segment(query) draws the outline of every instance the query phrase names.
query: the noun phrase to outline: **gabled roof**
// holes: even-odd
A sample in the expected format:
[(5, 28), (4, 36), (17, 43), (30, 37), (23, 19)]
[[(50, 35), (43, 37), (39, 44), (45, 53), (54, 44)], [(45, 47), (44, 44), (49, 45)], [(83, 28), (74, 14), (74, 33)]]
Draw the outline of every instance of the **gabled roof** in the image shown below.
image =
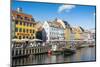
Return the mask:
[(77, 26), (80, 28), (81, 32), (84, 32), (84, 30), (81, 26)]
[(63, 21), (66, 26), (66, 27), (70, 27), (70, 24), (66, 21), (63, 20)]
[(57, 22), (55, 21), (48, 21), (49, 26), (59, 28), (63, 28), (63, 26)]
[(12, 10), (12, 14), (13, 16), (20, 15), (24, 17), (32, 18), (32, 15), (31, 15), (24, 13), (20, 13), (14, 10)]
[(76, 27), (71, 27), (72, 29), (72, 31), (70, 32), (77, 33), (75, 32), (80, 33), (84, 32), (84, 29), (80, 26)]

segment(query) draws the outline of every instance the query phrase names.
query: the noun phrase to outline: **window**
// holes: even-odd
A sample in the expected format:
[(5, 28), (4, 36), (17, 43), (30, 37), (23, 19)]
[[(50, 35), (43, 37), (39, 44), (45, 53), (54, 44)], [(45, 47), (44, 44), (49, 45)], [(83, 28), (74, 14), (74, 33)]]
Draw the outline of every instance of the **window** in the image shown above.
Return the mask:
[(23, 36), (23, 40), (25, 37), (26, 36)]
[(24, 21), (23, 25), (25, 26), (26, 24)]
[(27, 27), (29, 25), (27, 22)]
[(51, 29), (54, 30), (54, 28)]
[(27, 32), (28, 34), (28, 30), (27, 28)]
[(19, 36), (19, 39), (21, 39), (21, 36)]
[(35, 21), (32, 17), (31, 20), (31, 21)]
[(20, 18), (22, 16), (18, 15), (17, 14), (17, 18)]
[(19, 15), (17, 15), (17, 18), (22, 20), (24, 18)]
[(35, 32), (33, 29), (33, 34)]
[(23, 29), (23, 32), (25, 32), (25, 29)]
[(31, 20), (27, 17), (23, 18), (28, 21), (29, 21)]
[(33, 24), (33, 28), (35, 25), (36, 24)]
[(20, 25), (22, 25), (22, 22), (20, 20)]
[(29, 21), (30, 21), (30, 19), (26, 19)]
[(33, 24), (30, 24), (30, 28), (32, 25)]
[(18, 28), (16, 26), (15, 31), (16, 32), (18, 32)]
[(27, 20), (27, 17), (23, 18), (26, 20)]
[(28, 23), (28, 26), (30, 26), (30, 23)]
[(19, 32), (22, 32), (22, 28), (21, 29), (20, 27)]
[(21, 21), (23, 18), (24, 17), (20, 17)]
[(28, 38), (28, 36), (25, 37)]
[(14, 36), (14, 38), (17, 38), (17, 36)]
[(31, 37), (28, 38), (31, 39)]
[(30, 34), (32, 32), (30, 29)]
[(18, 24), (18, 21), (15, 21), (16, 24)]

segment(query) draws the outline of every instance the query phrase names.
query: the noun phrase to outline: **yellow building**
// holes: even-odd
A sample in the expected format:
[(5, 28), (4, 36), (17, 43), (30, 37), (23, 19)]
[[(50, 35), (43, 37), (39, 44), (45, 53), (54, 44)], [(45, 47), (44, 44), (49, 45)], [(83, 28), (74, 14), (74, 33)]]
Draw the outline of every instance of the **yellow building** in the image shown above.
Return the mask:
[(69, 28), (65, 28), (64, 33), (65, 31), (65, 37), (66, 41), (69, 41), (70, 39), (70, 29)]
[(17, 8), (17, 10), (16, 11), (12, 11), (12, 32), (11, 30), (12, 34), (12, 38), (23, 39), (34, 39), (35, 37), (36, 30), (35, 27), (36, 24), (32, 16), (32, 15), (27, 14), (23, 13), (21, 8)]
[(75, 28), (74, 27), (75, 34), (75, 38), (76, 40), (80, 40), (83, 32), (84, 32), (83, 28), (79, 26)]
[(65, 31), (65, 39), (67, 43), (67, 44), (66, 48), (70, 48), (70, 42), (69, 44), (70, 38), (70, 29), (69, 28), (65, 28), (64, 33)]

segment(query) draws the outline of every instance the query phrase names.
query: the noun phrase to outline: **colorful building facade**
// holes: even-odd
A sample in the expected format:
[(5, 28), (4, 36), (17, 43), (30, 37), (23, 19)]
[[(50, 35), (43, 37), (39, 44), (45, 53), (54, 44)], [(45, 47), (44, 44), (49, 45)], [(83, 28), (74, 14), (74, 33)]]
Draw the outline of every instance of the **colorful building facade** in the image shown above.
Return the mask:
[(50, 46), (51, 44), (51, 50), (55, 51), (56, 50), (60, 48), (65, 46), (66, 44), (65, 43), (64, 30), (64, 29), (61, 23), (56, 21), (56, 20), (52, 21), (51, 22), (49, 21), (45, 21), (43, 25), (43, 27), (46, 33), (46, 38), (47, 36), (46, 41), (47, 44), (48, 42)]
[(84, 30), (82, 27), (79, 26), (77, 27), (72, 28), (74, 29), (75, 36), (75, 40), (82, 40), (82, 37)]
[(34, 39), (35, 38), (36, 28), (35, 27), (36, 23), (32, 16), (32, 15), (27, 14), (23, 13), (21, 8), (17, 8), (17, 10), (16, 11), (12, 11), (12, 31), (11, 29), (12, 33), (12, 38), (23, 39)]
[(66, 41), (70, 40), (70, 26), (68, 22), (60, 19), (57, 19), (57, 22), (61, 23), (61, 25), (62, 25), (64, 29), (64, 33), (65, 39)]
[(65, 40), (64, 33), (64, 27), (63, 29), (62, 25), (55, 21), (51, 22), (49, 22), (45, 21), (43, 27), (45, 29), (47, 37), (47, 41), (54, 40)]
[(56, 19), (57, 23), (58, 22), (63, 26), (64, 30), (64, 35), (66, 43), (66, 48), (70, 48), (70, 42), (69, 42), (71, 38), (70, 37), (71, 33), (71, 29), (70, 24), (66, 21), (60, 19)]

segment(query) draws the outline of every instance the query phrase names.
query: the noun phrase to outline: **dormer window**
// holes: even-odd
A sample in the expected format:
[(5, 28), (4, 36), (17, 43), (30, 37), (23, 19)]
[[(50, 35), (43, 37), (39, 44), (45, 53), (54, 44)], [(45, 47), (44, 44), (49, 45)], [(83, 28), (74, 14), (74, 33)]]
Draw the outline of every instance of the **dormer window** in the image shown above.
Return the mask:
[(32, 21), (34, 22), (35, 21), (32, 17), (31, 20)]
[(26, 17), (23, 19), (27, 20), (29, 18)]
[(28, 21), (29, 21), (31, 20), (27, 17), (23, 18)]
[(17, 14), (17, 18), (20, 18), (22, 16), (18, 15)]

